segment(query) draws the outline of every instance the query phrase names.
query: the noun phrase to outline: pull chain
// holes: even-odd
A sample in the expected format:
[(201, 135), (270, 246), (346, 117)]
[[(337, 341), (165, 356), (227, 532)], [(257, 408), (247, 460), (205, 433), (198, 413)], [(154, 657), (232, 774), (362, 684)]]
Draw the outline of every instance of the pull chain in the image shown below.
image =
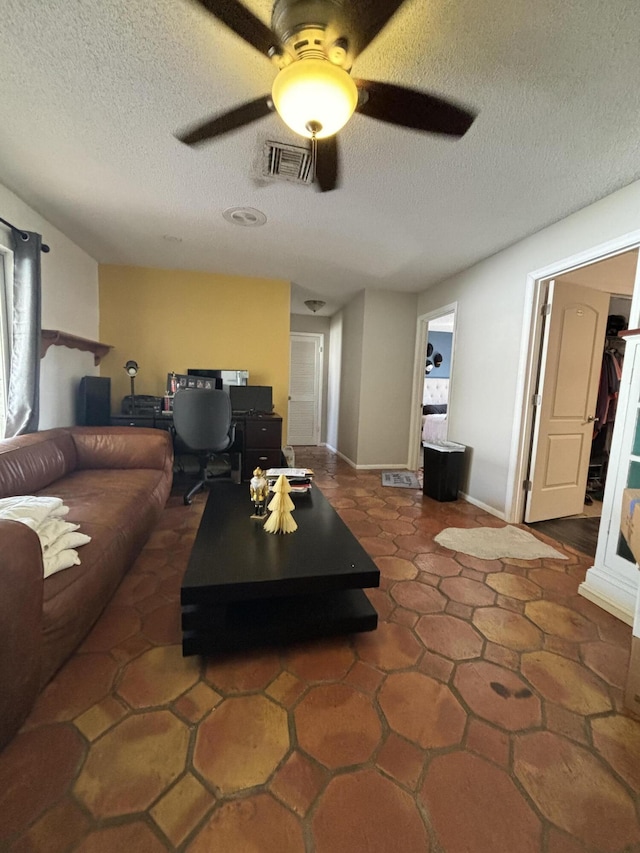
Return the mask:
[(311, 169), (314, 183), (316, 181), (317, 173), (317, 135), (322, 129), (322, 125), (316, 121), (311, 121), (307, 123), (306, 128), (311, 133)]
[(311, 138), (311, 167), (313, 178), (314, 183), (316, 179), (317, 153), (317, 138), (315, 132), (313, 132)]

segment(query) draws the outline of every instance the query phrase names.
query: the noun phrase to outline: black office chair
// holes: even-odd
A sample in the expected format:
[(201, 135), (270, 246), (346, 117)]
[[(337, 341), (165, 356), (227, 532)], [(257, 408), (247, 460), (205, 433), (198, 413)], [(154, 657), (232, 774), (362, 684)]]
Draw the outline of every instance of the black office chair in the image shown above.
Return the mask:
[(173, 412), (173, 421), (178, 444), (177, 451), (180, 452), (180, 444), (184, 445), (183, 451), (191, 452), (198, 456), (199, 466), (198, 482), (184, 495), (184, 503), (188, 505), (196, 493), (206, 487), (208, 463), (212, 455), (225, 451), (233, 444), (235, 437), (235, 426), (232, 422), (232, 412), (229, 394), (223, 390), (181, 389), (174, 395)]

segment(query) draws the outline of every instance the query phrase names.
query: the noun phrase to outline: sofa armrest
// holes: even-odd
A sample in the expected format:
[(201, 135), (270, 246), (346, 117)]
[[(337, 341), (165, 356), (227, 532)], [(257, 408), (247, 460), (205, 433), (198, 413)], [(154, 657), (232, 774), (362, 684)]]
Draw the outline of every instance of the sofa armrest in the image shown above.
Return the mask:
[(75, 427), (70, 430), (76, 446), (78, 469), (99, 469), (104, 468), (115, 469), (119, 468), (124, 469), (147, 468), (172, 471), (173, 459), (173, 448), (170, 434), (166, 430), (131, 427)]
[(41, 547), (37, 534), (25, 525), (14, 521), (0, 520), (0, 582), (2, 591), (0, 597), (0, 749), (10, 740), (31, 710), (39, 689), (42, 648), (43, 570)]

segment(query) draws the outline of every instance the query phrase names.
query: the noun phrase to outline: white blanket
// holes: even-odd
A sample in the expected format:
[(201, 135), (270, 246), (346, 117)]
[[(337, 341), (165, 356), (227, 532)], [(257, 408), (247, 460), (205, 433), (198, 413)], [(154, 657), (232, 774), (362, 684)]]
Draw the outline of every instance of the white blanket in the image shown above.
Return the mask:
[(81, 563), (76, 548), (91, 541), (91, 537), (78, 531), (79, 525), (64, 520), (64, 516), (69, 512), (69, 507), (65, 506), (60, 498), (44, 496), (16, 496), (0, 500), (0, 518), (17, 521), (33, 529), (39, 537), (43, 556), (44, 578), (61, 570)]
[(62, 499), (48, 496), (14, 496), (0, 499), (0, 517), (6, 519), (20, 521), (35, 530), (41, 523), (49, 518), (65, 516), (69, 512), (69, 508), (63, 505)]

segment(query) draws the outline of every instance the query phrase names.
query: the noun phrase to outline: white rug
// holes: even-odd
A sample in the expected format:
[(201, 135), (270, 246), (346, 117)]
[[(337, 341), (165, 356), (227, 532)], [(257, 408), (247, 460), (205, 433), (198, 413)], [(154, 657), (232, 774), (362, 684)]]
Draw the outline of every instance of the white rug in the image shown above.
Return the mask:
[(542, 558), (553, 559), (569, 559), (555, 549), (537, 539), (533, 534), (513, 526), (506, 526), (501, 528), (446, 528), (433, 538), (437, 543), (453, 551), (460, 552), (483, 559), (497, 559), (506, 557), (527, 560)]
[(420, 485), (418, 479), (414, 473), (405, 471), (398, 471), (394, 472), (382, 472), (382, 485), (395, 487), (419, 489)]

